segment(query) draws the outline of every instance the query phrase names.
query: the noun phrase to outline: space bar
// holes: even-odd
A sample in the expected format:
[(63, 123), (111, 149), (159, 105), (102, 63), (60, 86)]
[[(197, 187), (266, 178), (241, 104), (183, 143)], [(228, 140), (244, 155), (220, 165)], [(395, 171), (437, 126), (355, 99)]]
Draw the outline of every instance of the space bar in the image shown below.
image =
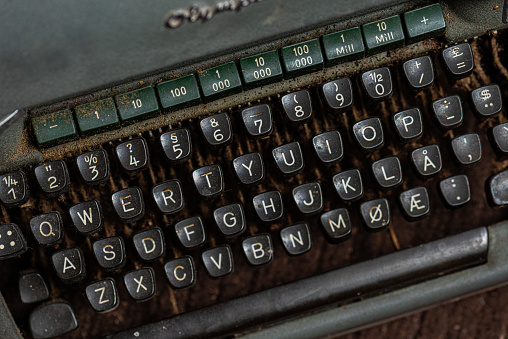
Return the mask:
[(438, 275), (485, 262), (488, 254), (488, 236), (486, 227), (481, 227), (456, 235), (428, 243), (420, 246), (399, 251), (375, 259), (300, 280), (225, 302), (182, 314), (118, 333), (110, 337), (114, 339), (125, 338), (195, 338), (219, 336), (239, 332), (251, 327), (328, 305), (345, 301), (379, 291), (384, 291), (407, 285), (412, 282), (419, 281)]

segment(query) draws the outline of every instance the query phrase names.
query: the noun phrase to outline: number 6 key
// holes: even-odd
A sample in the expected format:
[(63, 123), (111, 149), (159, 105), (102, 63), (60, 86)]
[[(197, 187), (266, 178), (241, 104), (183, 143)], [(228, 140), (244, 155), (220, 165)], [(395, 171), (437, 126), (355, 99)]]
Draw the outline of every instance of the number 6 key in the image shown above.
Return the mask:
[(210, 146), (215, 147), (221, 147), (225, 145), (231, 141), (232, 137), (232, 133), (231, 122), (229, 116), (225, 113), (220, 113), (203, 119), (200, 121), (200, 125), (203, 135), (207, 141)]

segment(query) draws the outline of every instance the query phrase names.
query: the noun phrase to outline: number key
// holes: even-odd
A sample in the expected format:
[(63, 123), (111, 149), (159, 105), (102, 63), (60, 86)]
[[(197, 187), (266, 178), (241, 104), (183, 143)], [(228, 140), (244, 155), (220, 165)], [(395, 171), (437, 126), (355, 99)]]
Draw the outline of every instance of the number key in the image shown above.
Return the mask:
[(248, 108), (242, 111), (242, 116), (244, 124), (249, 135), (255, 138), (260, 138), (269, 135), (272, 131), (273, 124), (272, 121), (272, 116), (270, 108), (267, 104), (262, 104), (264, 105), (259, 105)]
[(240, 65), (243, 77), (246, 87), (251, 88), (265, 84), (282, 80), (282, 70), (277, 51), (272, 51), (246, 58), (240, 59)]
[(221, 113), (202, 119), (200, 122), (200, 126), (203, 134), (208, 143), (212, 146), (217, 147), (222, 146), (226, 144), (231, 141), (232, 135), (231, 122), (229, 116), (225, 113)]
[(190, 135), (188, 129), (183, 128), (183, 129), (172, 130), (161, 135), (160, 140), (164, 151), (168, 159), (173, 162), (181, 162), (186, 160), (191, 156), (192, 145)]
[(101, 149), (85, 153), (78, 156), (77, 161), (78, 168), (83, 179), (86, 182), (93, 185), (103, 183), (110, 177), (109, 162), (107, 152)]
[(312, 107), (310, 94), (308, 90), (301, 90), (286, 95), (282, 97), (282, 102), (285, 113), (287, 117), (291, 122), (296, 123), (302, 124), (307, 122), (312, 116)]
[(198, 78), (205, 98), (208, 100), (214, 100), (224, 96), (240, 92), (242, 89), (240, 77), (238, 71), (234, 62), (229, 62), (229, 63), (208, 69), (199, 74)]
[(285, 70), (288, 75), (293, 76), (311, 72), (315, 70), (322, 69), (324, 63), (320, 45), (318, 39), (313, 39), (308, 41), (296, 44), (282, 48), (281, 52)]
[(362, 84), (369, 98), (375, 101), (380, 101), (389, 98), (392, 94), (392, 83), (390, 69), (387, 67), (380, 68), (365, 72), (361, 76), (362, 80)]
[(23, 205), (28, 200), (29, 196), (29, 189), (26, 177), (24, 173), (21, 171), (0, 175), (0, 200), (5, 207), (13, 207)]
[(70, 180), (68, 170), (66, 165), (62, 160), (44, 163), (35, 168), (35, 175), (39, 185), (48, 197), (55, 197), (60, 195), (68, 191), (70, 184)]
[(113, 127), (119, 124), (119, 119), (116, 111), (115, 104), (112, 98), (101, 100), (75, 107), (76, 117), (80, 131), (84, 133), (89, 133), (96, 132)]
[(115, 98), (119, 113), (119, 118), (123, 121), (141, 118), (145, 118), (158, 111), (159, 109), (154, 89), (150, 86), (138, 90), (118, 95)]
[(124, 142), (116, 146), (116, 153), (120, 163), (123, 169), (128, 172), (132, 173), (136, 173), (143, 170), (148, 167), (149, 163), (149, 154), (147, 144), (144, 138), (136, 138), (131, 140)]
[(326, 103), (329, 109), (334, 113), (342, 113), (352, 108), (353, 102), (353, 97), (352, 86), (350, 78), (345, 77), (326, 83), (322, 87), (322, 91), (325, 98)]

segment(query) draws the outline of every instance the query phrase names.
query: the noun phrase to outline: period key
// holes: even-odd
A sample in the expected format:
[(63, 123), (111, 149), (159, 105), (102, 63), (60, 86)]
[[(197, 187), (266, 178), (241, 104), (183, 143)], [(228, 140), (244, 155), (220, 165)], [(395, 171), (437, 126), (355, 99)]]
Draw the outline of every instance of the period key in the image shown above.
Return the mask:
[(277, 51), (271, 51), (250, 57), (240, 59), (240, 65), (244, 82), (247, 88), (252, 88), (261, 85), (282, 80), (283, 77), (281, 65)]
[(364, 57), (365, 49), (360, 28), (358, 27), (353, 28), (330, 34), (325, 35), (322, 39), (323, 41), (324, 51), (327, 65), (330, 65), (353, 60)]
[(211, 68), (199, 73), (198, 78), (205, 98), (210, 101), (228, 95), (240, 92), (243, 89), (238, 71), (234, 62), (230, 62), (225, 64)]
[(400, 18), (397, 14), (390, 17), (363, 25), (362, 27), (368, 54), (372, 54), (377, 53), (391, 49), (402, 47), (404, 43), (404, 35)]

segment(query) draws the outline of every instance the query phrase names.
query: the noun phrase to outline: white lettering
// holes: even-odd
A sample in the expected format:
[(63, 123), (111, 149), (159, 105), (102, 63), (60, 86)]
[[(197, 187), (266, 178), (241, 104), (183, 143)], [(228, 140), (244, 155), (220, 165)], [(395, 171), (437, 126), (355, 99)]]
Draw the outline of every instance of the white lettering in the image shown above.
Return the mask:
[(251, 245), (251, 248), (255, 259), (257, 259), (262, 258), (265, 254), (265, 252), (261, 243), (255, 243)]
[[(166, 206), (168, 205), (167, 201), (168, 199), (172, 201), (175, 205), (176, 201), (173, 198), (173, 191), (169, 189), (162, 191), (161, 194), (164, 200), (164, 202)], [(166, 192), (170, 192), (170, 195), (168, 196), (165, 195)]]
[(63, 272), (62, 272), (64, 275), (67, 269), (71, 269), (71, 268), (75, 270), (76, 270), (76, 268), (72, 262), (70, 261), (68, 257), (65, 257), (64, 264)]
[(413, 212), (413, 209), (416, 208), (417, 210), (424, 209), (425, 207), (425, 205), (421, 205), (420, 207), (419, 203), (421, 203), (421, 200), (417, 200), (416, 198), (420, 197), (421, 194), (416, 194), (411, 196), (411, 202), (410, 211)]
[(300, 231), (297, 232), (298, 236), (298, 237), (291, 233), (290, 235), (290, 239), (294, 248), (296, 247), (295, 241), (301, 245), (302, 247), (304, 244), (304, 240), (303, 242), (302, 236)]
[[(402, 118), (402, 122), (407, 133), (409, 131), (408, 128), (408, 126), (412, 125), (414, 122), (414, 118), (411, 116), (406, 116)], [(410, 122), (408, 123), (406, 123), (406, 119), (410, 120)]]
[(248, 167), (244, 164), (242, 162), (242, 166), (248, 170), (249, 174), (249, 176), (253, 176), (252, 175), (251, 169), (253, 162), (251, 159), (249, 166)]
[[(237, 219), (233, 212), (228, 212), (224, 214), (223, 219), (224, 224), (228, 227), (232, 227), (236, 226), (237, 222)], [(231, 216), (228, 218), (227, 220), (227, 216)], [(229, 223), (228, 221), (229, 219)]]
[(183, 276), (179, 277), (177, 273), (177, 269), (184, 270), (184, 267), (182, 266), (178, 266), (176, 267), (175, 268), (173, 272), (175, 278), (179, 281), (184, 281), (182, 280), (186, 279), (186, 273), (183, 274)]
[(211, 260), (219, 270), (221, 270), (221, 263), (222, 257), (222, 253), (219, 253), (219, 259), (217, 264), (217, 262), (211, 255), (210, 258)]
[[(145, 238), (143, 239), (142, 240), (143, 246), (146, 254), (152, 253), (156, 248), (156, 244), (154, 240), (151, 238)], [(152, 243), (150, 244), (152, 244), (150, 249), (148, 248), (146, 242), (148, 241)]]

